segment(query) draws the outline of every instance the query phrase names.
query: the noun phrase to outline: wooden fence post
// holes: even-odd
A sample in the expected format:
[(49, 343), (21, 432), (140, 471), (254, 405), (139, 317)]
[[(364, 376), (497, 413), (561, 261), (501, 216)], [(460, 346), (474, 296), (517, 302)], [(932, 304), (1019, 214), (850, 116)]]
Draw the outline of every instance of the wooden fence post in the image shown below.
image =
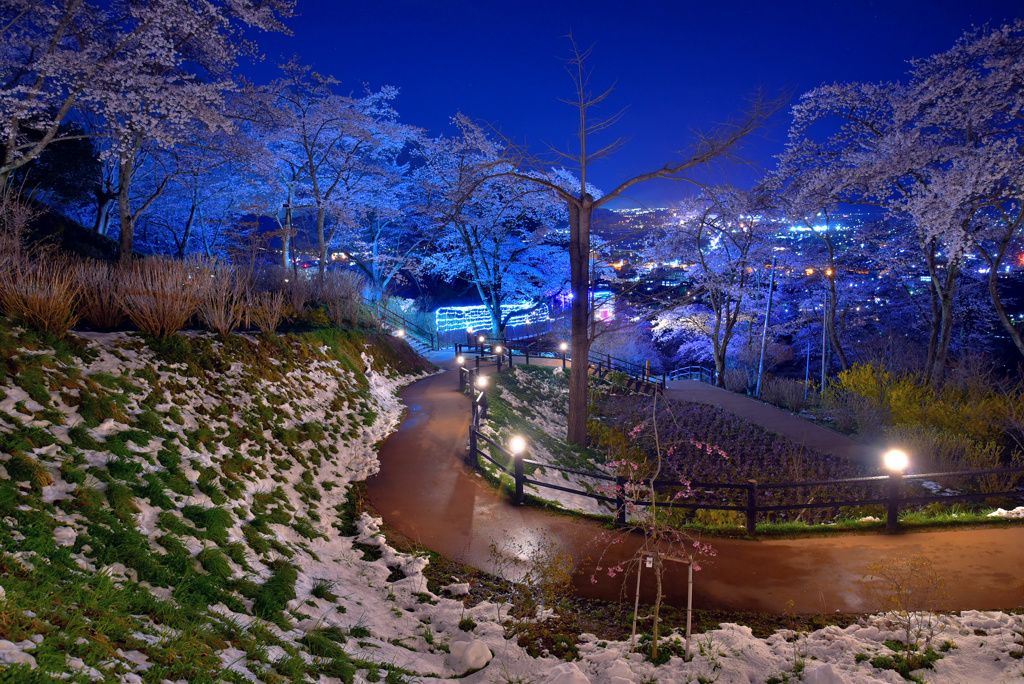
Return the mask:
[(893, 471), (889, 472), (888, 489), (887, 519), (886, 524), (888, 532), (895, 532), (899, 530), (899, 520), (898, 516), (900, 487), (902, 478), (900, 471)]
[(749, 480), (747, 487), (747, 501), (746, 522), (747, 532), (749, 536), (756, 536), (757, 512), (757, 480)]
[(479, 469), (479, 461), (477, 453), (477, 448), (476, 415), (476, 407), (474, 402), (474, 407), (473, 411), (474, 415), (474, 421), (471, 423), (469, 433), (469, 452), (467, 456), (467, 465), (475, 469)]
[(515, 491), (514, 504), (521, 505), (524, 500), (524, 483), (525, 479), (524, 470), (524, 453), (514, 454)]

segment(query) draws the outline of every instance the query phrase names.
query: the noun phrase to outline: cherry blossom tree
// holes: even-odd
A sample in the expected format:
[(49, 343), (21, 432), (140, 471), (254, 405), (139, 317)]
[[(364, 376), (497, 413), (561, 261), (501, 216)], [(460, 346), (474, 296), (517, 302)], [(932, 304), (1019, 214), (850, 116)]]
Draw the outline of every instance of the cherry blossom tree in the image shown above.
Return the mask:
[(752, 315), (751, 300), (758, 297), (758, 275), (766, 263), (770, 263), (770, 236), (775, 226), (769, 221), (771, 209), (766, 194), (761, 190), (746, 192), (733, 188), (709, 188), (694, 201), (700, 208), (670, 240), (659, 246), (668, 254), (675, 254), (695, 264), (688, 273), (698, 291), (702, 312), (690, 306), (678, 311), (666, 311), (658, 316), (657, 334), (664, 339), (669, 328), (678, 327), (706, 336), (710, 340), (718, 385), (724, 386), (728, 351), (741, 319)]
[(268, 147), (277, 161), (277, 175), (288, 192), (286, 207), (291, 211), (310, 211), (314, 216), (320, 274), (327, 266), (331, 250), (338, 247), (367, 273), (378, 292), (397, 273), (382, 256), (399, 212), (397, 205), (406, 194), (401, 187), (409, 168), (398, 159), (420, 137), (418, 129), (401, 124), (391, 104), (399, 91), (389, 86), (357, 98), (337, 94), (338, 80), (320, 74), (293, 59), (280, 66), (284, 75), (267, 89), (275, 120)]
[[(510, 166), (502, 160), (502, 151), (482, 130), (463, 116), (454, 118), (462, 134), (454, 138), (438, 138), (425, 147), (428, 213), (439, 232), (433, 243), (432, 253), (425, 258), (426, 268), (446, 279), (461, 278), (472, 284), (481, 302), (490, 313), (492, 334), (500, 338), (514, 310), (508, 304), (518, 300), (541, 302), (564, 285), (565, 252), (552, 229), (564, 221), (564, 207), (548, 190), (515, 177)], [(494, 173), (505, 169), (508, 173)]]
[[(1000, 302), (997, 278), (1009, 245), (1018, 237), (1022, 93), (1020, 84), (1024, 21), (995, 30), (985, 29), (969, 32), (951, 51), (913, 62), (908, 83), (866, 84), (861, 83), (825, 85), (804, 95), (794, 110), (794, 120), (782, 165), (803, 175), (802, 185), (821, 188), (831, 184), (834, 198), (883, 206), (892, 217), (913, 228), (922, 264), (930, 283), (930, 329), (926, 376), (933, 385), (942, 382), (954, 336), (956, 308), (961, 277), (976, 248), (989, 263), (990, 293), (1005, 328), (1014, 329)], [(1016, 344), (1021, 336), (1011, 333)]]
[(233, 85), (229, 76), (241, 53), (255, 53), (253, 44), (242, 36), (243, 29), (283, 30), (282, 18), (292, 14), (291, 0), (164, 0), (93, 2), (82, 0), (17, 0), (4, 4), (0, 18), (5, 38), (0, 49), (0, 135), (5, 143), (0, 164), (0, 185), (12, 171), (39, 156), (58, 136), (61, 124), (75, 108), (99, 114), (113, 143), (110, 152), (117, 161), (121, 259), (130, 257), (135, 220), (140, 212), (131, 205), (131, 182), (137, 157), (150, 143), (165, 149), (173, 147), (197, 125), (213, 129), (228, 127), (221, 110), (223, 93)]

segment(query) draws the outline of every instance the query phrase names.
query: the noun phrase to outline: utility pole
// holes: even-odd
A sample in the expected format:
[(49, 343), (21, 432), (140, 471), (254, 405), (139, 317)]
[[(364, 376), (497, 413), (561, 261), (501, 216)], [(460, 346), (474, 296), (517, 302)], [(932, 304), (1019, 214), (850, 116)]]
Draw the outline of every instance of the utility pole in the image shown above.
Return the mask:
[(776, 260), (776, 256), (773, 255), (769, 288), (769, 294), (763, 330), (756, 392), (755, 396), (760, 397), (765, 355), (766, 351), (767, 333), (772, 307)]

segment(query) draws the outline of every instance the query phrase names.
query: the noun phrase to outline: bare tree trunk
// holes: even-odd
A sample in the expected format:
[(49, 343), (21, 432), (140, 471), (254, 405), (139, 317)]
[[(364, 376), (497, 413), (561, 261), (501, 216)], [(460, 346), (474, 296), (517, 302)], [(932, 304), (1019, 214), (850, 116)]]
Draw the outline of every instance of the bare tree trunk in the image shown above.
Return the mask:
[(570, 239), (569, 251), (570, 261), (570, 284), (573, 297), (571, 305), (571, 337), (572, 371), (570, 378), (568, 428), (567, 440), (571, 443), (582, 446), (586, 444), (589, 360), (591, 340), (588, 328), (590, 311), (589, 302), (589, 274), (590, 226), (594, 200), (588, 194), (580, 203), (568, 202)]
[(827, 334), (832, 350), (835, 354), (840, 364), (843, 371), (849, 370), (850, 366), (844, 351), (840, 342), (836, 324), (837, 304), (838, 302), (836, 285), (834, 277), (829, 277), (829, 296), (831, 300), (831, 306), (829, 309), (826, 322), (827, 330)]
[(959, 276), (959, 267), (952, 263), (948, 268), (946, 276), (946, 282), (940, 286), (943, 294), (941, 302), (938, 342), (932, 367), (929, 370), (929, 379), (931, 386), (937, 389), (943, 380), (948, 360), (949, 349), (953, 334), (953, 303), (955, 292), (956, 282)]
[(113, 203), (118, 199), (118, 191), (112, 188), (108, 181), (104, 186), (95, 188), (94, 192), (97, 203), (97, 209), (96, 218), (94, 224), (94, 231), (101, 235), (107, 235), (109, 230), (110, 217)]
[(134, 153), (122, 154), (118, 167), (118, 208), (120, 223), (119, 246), (118, 258), (121, 263), (125, 263), (131, 259), (134, 239), (134, 222), (131, 210), (130, 197), (131, 183), (133, 171)]
[(327, 264), (327, 242), (325, 236), (326, 208), (322, 205), (317, 208), (317, 227), (318, 267), (318, 273), (320, 281), (322, 282)]

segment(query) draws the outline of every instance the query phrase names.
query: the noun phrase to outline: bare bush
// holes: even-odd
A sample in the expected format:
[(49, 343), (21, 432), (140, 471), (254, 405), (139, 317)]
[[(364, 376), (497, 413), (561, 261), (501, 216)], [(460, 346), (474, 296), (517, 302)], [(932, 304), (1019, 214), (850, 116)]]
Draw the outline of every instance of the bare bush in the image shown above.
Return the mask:
[(0, 267), (3, 271), (7, 271), (11, 264), (24, 259), (25, 245), (25, 239), (29, 224), (41, 214), (9, 187), (0, 192)]
[[(885, 430), (887, 443), (894, 445), (912, 455), (916, 470), (920, 472), (949, 472), (996, 469), (1007, 466), (1018, 466), (1023, 463), (1019, 452), (1014, 453), (1009, 464), (1002, 461), (1002, 449), (996, 442), (980, 442), (963, 435), (954, 434), (926, 426), (898, 425)], [(1021, 473), (991, 474), (963, 480), (957, 483), (958, 487), (983, 493), (992, 493), (1013, 490), (1024, 477)]]
[(769, 403), (786, 408), (794, 412), (798, 413), (812, 404), (818, 394), (810, 388), (803, 382), (788, 378), (769, 377), (763, 380), (761, 390), (761, 398)]
[(203, 276), (209, 276), (203, 288), (203, 293), (198, 305), (199, 315), (208, 328), (221, 336), (227, 336), (240, 325), (247, 312), (246, 307), (248, 290), (245, 279), (241, 277), (228, 265), (212, 261), (203, 271)]
[(286, 306), (284, 293), (279, 292), (260, 292), (252, 294), (249, 299), (248, 308), (250, 320), (265, 335), (271, 335), (275, 333), (284, 316)]
[(104, 331), (113, 330), (119, 327), (126, 317), (119, 298), (119, 293), (122, 278), (120, 268), (102, 261), (90, 260), (79, 264), (77, 274), (81, 289), (79, 309), (82, 318), (93, 330)]
[(746, 392), (747, 387), (749, 383), (749, 377), (747, 371), (739, 368), (728, 368), (723, 373), (723, 380), (725, 388), (731, 391), (742, 393)]
[(939, 573), (932, 560), (921, 556), (914, 556), (907, 558), (892, 557), (872, 562), (868, 567), (869, 573), (863, 578), (868, 584), (868, 592), (887, 621), (896, 629), (903, 633), (903, 640), (908, 651), (917, 650), (922, 644), (926, 650), (946, 626), (945, 616), (938, 612), (949, 599), (944, 579)]
[(64, 257), (54, 255), (47, 258), (11, 260), (0, 274), (0, 304), (7, 315), (30, 328), (58, 337), (64, 337), (78, 319), (78, 302), (81, 291), (76, 265)]
[(854, 392), (838, 387), (831, 387), (824, 397), (824, 403), (827, 417), (842, 431), (848, 433), (856, 432), (863, 437), (871, 439), (881, 434), (890, 417), (888, 410), (877, 402)]
[(202, 268), (193, 260), (182, 261), (161, 257), (152, 257), (131, 262), (125, 269), (119, 300), (127, 315), (145, 334), (158, 338), (166, 338), (180, 331), (196, 311), (204, 292), (205, 280), (202, 276)]
[(284, 293), (292, 317), (299, 317), (304, 313), (308, 304), (313, 300), (315, 292), (315, 287), (310, 281), (303, 278), (289, 278), (284, 281), (282, 290)]
[(318, 287), (317, 298), (325, 305), (328, 316), (332, 324), (337, 327), (347, 324), (358, 324), (362, 293), (366, 286), (366, 280), (361, 274), (348, 270), (343, 271), (331, 271), (324, 273)]

